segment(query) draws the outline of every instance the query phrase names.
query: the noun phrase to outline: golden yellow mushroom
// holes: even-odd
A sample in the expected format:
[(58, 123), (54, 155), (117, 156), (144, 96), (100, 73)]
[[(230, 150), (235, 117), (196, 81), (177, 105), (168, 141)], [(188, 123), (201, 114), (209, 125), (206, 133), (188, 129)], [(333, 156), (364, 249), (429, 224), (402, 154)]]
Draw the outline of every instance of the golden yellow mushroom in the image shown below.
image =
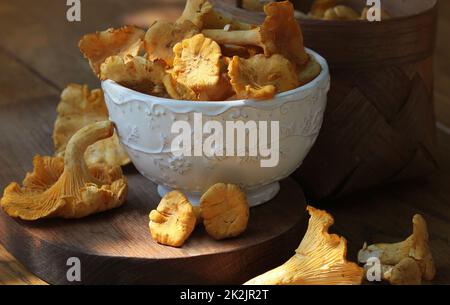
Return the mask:
[(164, 96), (165, 92), (162, 80), (165, 74), (165, 68), (164, 64), (158, 61), (154, 62), (150, 61), (143, 57), (136, 56), (125, 61), (122, 57), (116, 56), (111, 56), (101, 66), (101, 71), (100, 76), (101, 80), (109, 79), (129, 88), (147, 94), (158, 96)]
[(180, 100), (188, 100), (193, 101), (198, 100), (198, 96), (193, 90), (186, 86), (178, 82), (168, 73), (163, 78), (163, 82), (165, 89), (170, 97), (173, 99)]
[(309, 206), (307, 209), (311, 216), (309, 220), (307, 231), (299, 246), (295, 251), (295, 255), (282, 265), (250, 280), (244, 284), (251, 285), (326, 285), (349, 284), (360, 284), (363, 276), (363, 269), (355, 264), (346, 260), (346, 254), (347, 248), (345, 239), (334, 234), (329, 234), (328, 230), (334, 221), (331, 215), (322, 210), (318, 210)]
[(282, 2), (275, 2), (265, 5), (264, 9), (266, 16), (264, 23), (259, 27), (249, 30), (228, 31), (215, 29), (209, 30), (203, 30), (202, 33), (206, 36), (221, 44), (225, 44), (245, 46), (249, 45), (261, 47), (263, 49), (266, 56), (270, 56), (274, 54), (280, 54), (292, 61), (297, 65), (302, 65), (306, 63), (309, 57), (305, 50), (303, 43), (303, 36), (300, 27), (295, 18), (293, 5), (287, 0)]
[(221, 51), (220, 47), (217, 43), (201, 34), (198, 34), (175, 45), (173, 49), (175, 56), (171, 72), (173, 79), (197, 93), (212, 88), (217, 85), (220, 79), (221, 57)]
[(48, 217), (77, 218), (115, 208), (123, 204), (127, 193), (127, 180), (122, 174), (120, 167), (112, 167), (102, 164), (89, 169), (84, 160), (84, 153), (88, 146), (98, 141), (112, 136), (114, 131), (113, 124), (107, 120), (89, 125), (81, 129), (72, 137), (68, 143), (64, 160), (59, 157), (45, 157), (35, 156), (34, 161), (34, 171), (27, 174), (22, 186), (14, 182), (7, 186), (1, 199), (0, 204), (3, 209), (8, 215), (26, 220), (35, 220)]
[(324, 18), (325, 12), (329, 9), (338, 5), (338, 0), (316, 0), (312, 3), (309, 15), (314, 17), (320, 19)]
[(172, 66), (174, 57), (173, 48), (177, 43), (185, 39), (193, 36), (199, 32), (198, 28), (190, 21), (187, 20), (179, 23), (174, 23), (166, 21), (157, 21), (149, 28), (145, 35), (144, 45), (147, 55), (150, 60), (163, 60), (168, 66)]
[[(105, 103), (102, 89), (89, 90), (87, 85), (70, 84), (62, 92), (60, 102), (57, 107), (57, 118), (55, 122), (53, 133), (53, 139), (56, 155), (63, 157), (68, 143), (71, 138), (77, 131), (86, 126), (96, 122), (108, 120), (109, 115)], [(116, 133), (112, 137), (98, 141), (87, 148), (84, 156), (88, 165), (92, 165), (98, 163), (105, 163), (111, 166), (121, 166), (130, 163), (130, 159), (125, 151), (122, 147)]]
[(276, 54), (269, 57), (259, 54), (248, 59), (244, 59), (234, 56), (229, 65), (228, 72), (231, 80), (231, 84), (238, 97), (244, 99), (270, 99), (278, 92), (282, 92), (293, 89), (299, 86), (299, 82), (297, 73), (293, 64), (281, 55)]
[(79, 48), (83, 54), (89, 61), (91, 67), (96, 75), (99, 75), (100, 71), (100, 66), (109, 56), (119, 56), (124, 58), (128, 55), (137, 56), (142, 46), (142, 40), (145, 34), (143, 30), (133, 26), (125, 26), (118, 29), (111, 28), (101, 32), (96, 32), (83, 36), (79, 42)]
[(196, 224), (197, 218), (192, 206), (186, 197), (180, 191), (171, 191), (162, 198), (157, 208), (149, 213), (149, 228), (153, 239), (161, 244), (176, 247), (182, 246), (194, 229)]
[(205, 0), (187, 0), (184, 10), (181, 16), (177, 19), (177, 23), (181, 23), (187, 20), (195, 24), (200, 30), (203, 26), (203, 19), (205, 15), (211, 12), (213, 8), (210, 2)]
[(389, 244), (385, 243), (374, 244), (369, 246), (365, 244), (358, 254), (358, 262), (367, 264), (371, 258), (379, 259), (383, 270), (382, 274), (382, 278), (388, 281), (392, 284), (420, 284), (423, 280), (430, 281), (435, 277), (436, 270), (431, 251), (428, 244), (429, 238), (427, 226), (426, 222), (421, 215), (417, 214), (413, 216), (413, 231), (412, 235), (402, 242)]
[(210, 2), (206, 0), (187, 0), (185, 8), (182, 14), (177, 21), (177, 23), (181, 23), (187, 20), (191, 22), (196, 25), (200, 29), (222, 29), (229, 24), (230, 29), (234, 30), (241, 29), (250, 29), (251, 25), (242, 22), (238, 22), (219, 13), (214, 10)]
[(203, 219), (203, 223), (208, 234), (218, 240), (234, 237), (244, 232), (247, 227), (249, 216), (249, 208), (245, 194), (238, 186), (231, 184), (218, 183), (210, 187), (202, 196), (200, 200), (201, 216)]
[(356, 20), (360, 19), (361, 14), (359, 14), (351, 8), (347, 6), (343, 5), (337, 5), (337, 6), (327, 9), (324, 14), (323, 19), (326, 20)]

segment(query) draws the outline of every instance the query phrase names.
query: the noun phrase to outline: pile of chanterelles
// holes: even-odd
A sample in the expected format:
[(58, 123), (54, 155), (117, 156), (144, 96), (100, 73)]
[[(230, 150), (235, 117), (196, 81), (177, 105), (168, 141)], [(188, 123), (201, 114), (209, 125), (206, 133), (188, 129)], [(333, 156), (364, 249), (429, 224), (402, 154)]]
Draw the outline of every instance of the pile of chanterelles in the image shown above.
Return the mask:
[(264, 8), (266, 15), (264, 22), (258, 26), (237, 22), (216, 12), (211, 4), (205, 0), (188, 0), (181, 16), (175, 22), (157, 21), (146, 31), (133, 26), (128, 26), (85, 35), (79, 42), (80, 49), (89, 62), (95, 74), (102, 80), (112, 80), (122, 85), (147, 94), (181, 100), (192, 100), (217, 101), (239, 99), (271, 99), (275, 94), (296, 88), (314, 79), (321, 71), (320, 65), (305, 51), (301, 29), (294, 16), (294, 6), (288, 1), (268, 3)]
[[(311, 19), (334, 20), (346, 21), (347, 20), (363, 20), (368, 19), (368, 16), (377, 16), (376, 7), (365, 6), (360, 13), (346, 4), (347, 0), (314, 0), (308, 13), (306, 14), (300, 11), (295, 11), (295, 15), (300, 19)], [(273, 0), (242, 0), (242, 8), (253, 11), (264, 11), (264, 5), (271, 2), (276, 2)], [(381, 8), (379, 13), (381, 20), (385, 20), (391, 18), (390, 14), (385, 9)], [(365, 5), (367, 1), (361, 0), (361, 3)]]

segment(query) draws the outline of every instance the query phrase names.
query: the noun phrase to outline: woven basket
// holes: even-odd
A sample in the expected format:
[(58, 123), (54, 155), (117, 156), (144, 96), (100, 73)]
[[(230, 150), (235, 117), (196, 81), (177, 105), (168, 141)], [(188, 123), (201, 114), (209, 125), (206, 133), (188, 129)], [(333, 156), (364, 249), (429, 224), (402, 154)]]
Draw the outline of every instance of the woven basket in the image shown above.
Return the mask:
[[(294, 175), (301, 183), (310, 198), (319, 199), (339, 196), (385, 183), (426, 175), (437, 169), (435, 120), (433, 104), (433, 75), (432, 58), (436, 36), (437, 0), (383, 0), (382, 5), (394, 18), (383, 22), (300, 20), (304, 34), (305, 45), (323, 55), (330, 64), (332, 81), (323, 127), (316, 143), (301, 167)], [(265, 18), (263, 13), (246, 11), (237, 7), (236, 0), (215, 0), (214, 4), (217, 10), (242, 21), (259, 24)], [(361, 11), (364, 0), (348, 0), (347, 4)]]

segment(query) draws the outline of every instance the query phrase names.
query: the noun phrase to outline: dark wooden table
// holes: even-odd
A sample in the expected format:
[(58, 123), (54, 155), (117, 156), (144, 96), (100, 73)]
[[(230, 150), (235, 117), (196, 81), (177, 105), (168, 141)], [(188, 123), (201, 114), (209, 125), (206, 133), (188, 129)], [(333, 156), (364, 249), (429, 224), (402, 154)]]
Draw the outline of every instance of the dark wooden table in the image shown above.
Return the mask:
[[(1, 0), (0, 5), (0, 60), (0, 106), (15, 103), (29, 103), (35, 100), (48, 99), (57, 103), (60, 92), (69, 82), (89, 84), (92, 88), (99, 86), (98, 80), (93, 76), (87, 64), (78, 51), (77, 42), (82, 34), (112, 26), (122, 25), (129, 18), (149, 20), (162, 19), (174, 19), (182, 8), (184, 0), (153, 1), (149, 0), (96, 0), (82, 1), (82, 22), (69, 23), (66, 18), (66, 1), (54, 0), (29, 1), (25, 0)], [(422, 214), (428, 222), (431, 238), (431, 246), (438, 270), (434, 283), (443, 284), (450, 284), (450, 106), (450, 43), (448, 39), (450, 32), (450, 1), (441, 1), (438, 41), (435, 60), (436, 82), (435, 95), (439, 143), (439, 149), (441, 157), (441, 170), (431, 177), (417, 181), (404, 182), (379, 188), (332, 202), (310, 203), (328, 210), (335, 216), (336, 223), (333, 230), (349, 239), (349, 259), (355, 259), (357, 251), (365, 241), (372, 242), (383, 241), (390, 242), (402, 240), (411, 233), (411, 217), (416, 213)], [(46, 284), (31, 274), (0, 245), (0, 284)], [(47, 147), (42, 146), (42, 150), (35, 153), (51, 154)], [(9, 161), (2, 158), (0, 152), (0, 167)], [(23, 171), (30, 169), (28, 164), (23, 164)], [(0, 130), (0, 137), (9, 130)]]

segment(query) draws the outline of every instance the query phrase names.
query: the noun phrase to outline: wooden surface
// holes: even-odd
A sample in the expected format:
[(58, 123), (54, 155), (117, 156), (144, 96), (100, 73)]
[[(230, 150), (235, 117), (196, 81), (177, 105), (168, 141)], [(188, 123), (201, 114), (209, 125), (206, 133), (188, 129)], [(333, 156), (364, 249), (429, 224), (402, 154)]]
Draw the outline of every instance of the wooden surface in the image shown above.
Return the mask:
[[(91, 73), (87, 64), (81, 57), (76, 47), (79, 37), (84, 33), (104, 28), (106, 24), (113, 26), (120, 24), (124, 18), (151, 19), (160, 16), (176, 16), (181, 0), (164, 1), (164, 8), (161, 1), (142, 1), (98, 0), (82, 1), (83, 9), (82, 22), (71, 24), (65, 20), (65, 2), (56, 0), (44, 0), (32, 2), (24, 0), (3, 0), (0, 4), (0, 25), (9, 31), (0, 31), (0, 105), (24, 104), (25, 106), (46, 101), (56, 106), (57, 96), (68, 82), (88, 83), (92, 86), (98, 86), (98, 82)], [(333, 212), (336, 222), (333, 230), (346, 237), (349, 245), (349, 258), (355, 260), (356, 253), (364, 241), (373, 242), (385, 242), (402, 240), (411, 233), (411, 218), (414, 213), (421, 213), (428, 222), (431, 240), (431, 248), (437, 264), (437, 275), (434, 283), (443, 284), (450, 284), (450, 192), (450, 42), (447, 38), (450, 34), (450, 1), (440, 1), (438, 41), (435, 56), (435, 95), (436, 115), (440, 128), (438, 134), (440, 165), (440, 172), (428, 179), (391, 185), (331, 202), (309, 202)], [(40, 283), (39, 279), (29, 273), (0, 246), (0, 284), (21, 284)], [(29, 170), (31, 163), (17, 163), (0, 154), (0, 163), (3, 176), (8, 176), (9, 180), (19, 180), (23, 177), (17, 174)], [(18, 159), (35, 153), (50, 154), (49, 138), (46, 143), (34, 143), (37, 149), (33, 152), (18, 151)], [(38, 111), (34, 111), (33, 119), (41, 122), (42, 130), (28, 130), (23, 132), (50, 134), (52, 122), (43, 122)], [(0, 145), (11, 145), (4, 136), (12, 131), (3, 127), (0, 131)], [(18, 137), (14, 139), (15, 145), (28, 142), (26, 137)], [(150, 6), (154, 9), (138, 15), (132, 14)], [(0, 187), (4, 187), (6, 182), (2, 181)], [(5, 169), (12, 166), (14, 171)]]

